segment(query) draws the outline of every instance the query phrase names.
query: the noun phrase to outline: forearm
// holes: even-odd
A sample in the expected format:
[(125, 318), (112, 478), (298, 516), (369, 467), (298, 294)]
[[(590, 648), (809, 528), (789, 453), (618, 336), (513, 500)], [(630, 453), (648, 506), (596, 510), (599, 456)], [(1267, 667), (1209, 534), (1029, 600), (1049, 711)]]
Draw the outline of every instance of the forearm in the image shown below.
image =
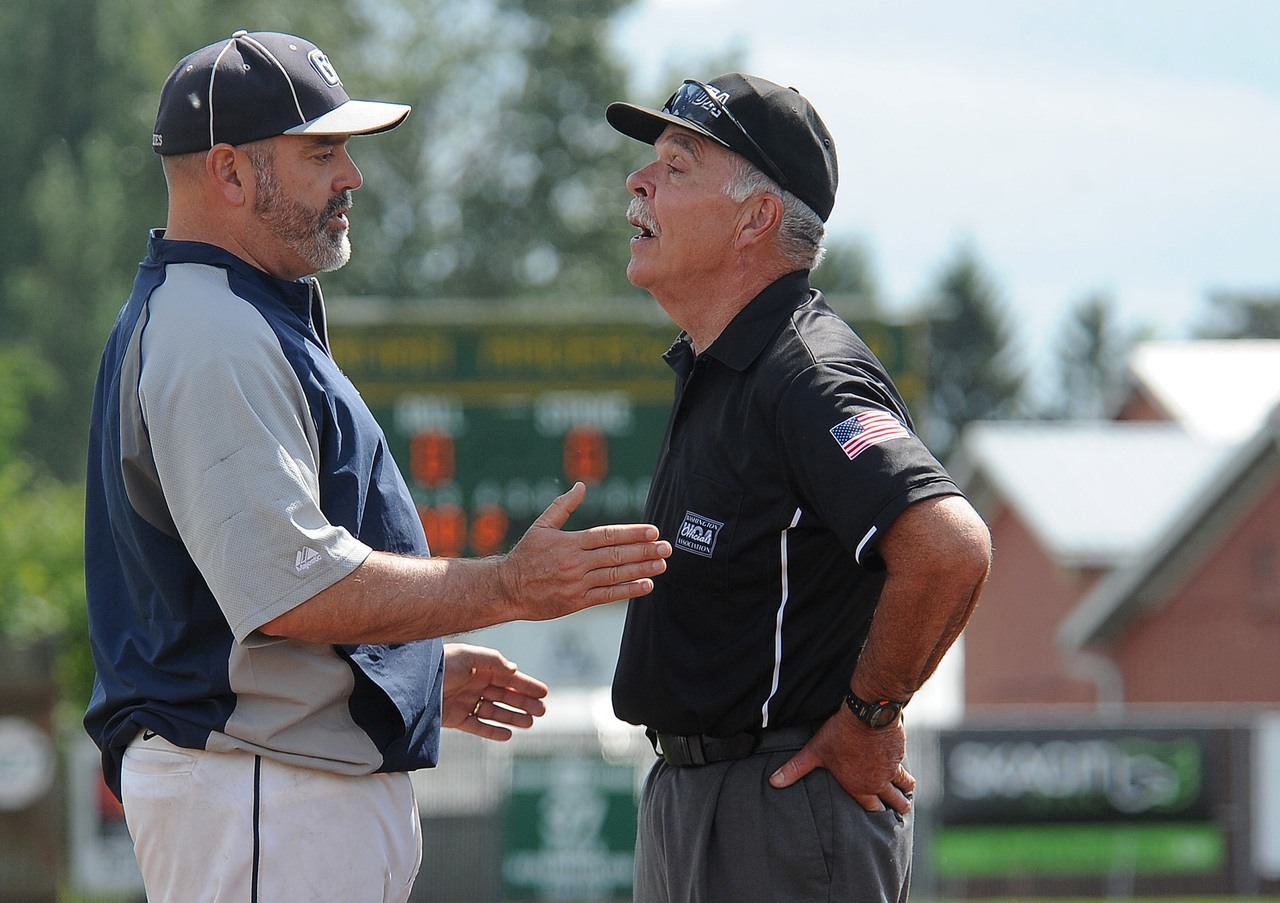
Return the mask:
[(863, 698), (905, 701), (911, 697), (935, 671), (945, 653), (960, 635), (977, 600), (980, 586), (967, 593), (942, 592), (935, 588), (920, 590), (916, 588), (891, 589), (887, 585), (866, 643), (859, 658), (851, 683), (854, 692)]
[(348, 576), (262, 627), (262, 633), (313, 642), (336, 644), (402, 642), (449, 635), (513, 620), (548, 620), (592, 606), (645, 595), (653, 589), (652, 577), (662, 572), (672, 549), (652, 525), (606, 525), (572, 533), (560, 529), (584, 496), (585, 486), (579, 482), (550, 505), (506, 555), (482, 559), (419, 558), (374, 552)]
[(452, 635), (514, 619), (513, 602), (502, 583), (502, 558), (468, 559), (408, 557), (374, 551), (354, 572), (263, 627), (263, 633), (311, 642), (335, 644), (392, 643)]
[(990, 566), (990, 541), (986, 526), (963, 498), (954, 496), (923, 502), (906, 510), (880, 546), (889, 571), (867, 638), (850, 684), (860, 698), (906, 701), (928, 679), (964, 628), (978, 600)]

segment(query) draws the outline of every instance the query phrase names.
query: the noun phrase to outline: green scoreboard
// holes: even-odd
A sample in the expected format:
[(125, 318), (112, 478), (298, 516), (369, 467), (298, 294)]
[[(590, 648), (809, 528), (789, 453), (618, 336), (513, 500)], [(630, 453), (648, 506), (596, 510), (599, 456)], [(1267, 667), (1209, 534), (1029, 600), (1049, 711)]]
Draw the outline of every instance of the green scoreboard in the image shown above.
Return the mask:
[[(661, 357), (679, 332), (650, 299), (638, 299), (632, 311), (614, 304), (578, 309), (483, 304), (447, 310), (374, 308), (364, 302), (335, 303), (329, 330), (333, 356), (363, 395), (386, 432), (397, 462), (413, 491), (434, 555), (486, 555), (505, 551), (554, 498), (578, 480), (588, 485), (587, 497), (569, 523), (572, 528), (641, 519), (651, 473), (664, 431), (673, 391), (673, 375)], [(924, 383), (924, 325), (861, 320), (853, 325), (888, 368), (913, 410), (922, 402)]]

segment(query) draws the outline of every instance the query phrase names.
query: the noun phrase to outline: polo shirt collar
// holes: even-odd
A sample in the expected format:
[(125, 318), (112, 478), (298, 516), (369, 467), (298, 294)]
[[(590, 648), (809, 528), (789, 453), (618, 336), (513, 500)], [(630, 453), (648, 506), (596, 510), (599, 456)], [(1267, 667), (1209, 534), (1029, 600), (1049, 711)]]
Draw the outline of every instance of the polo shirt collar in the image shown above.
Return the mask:
[(737, 371), (745, 371), (764, 349), (781, 324), (799, 307), (808, 301), (811, 295), (807, 269), (783, 275), (764, 289), (738, 313), (705, 352)]

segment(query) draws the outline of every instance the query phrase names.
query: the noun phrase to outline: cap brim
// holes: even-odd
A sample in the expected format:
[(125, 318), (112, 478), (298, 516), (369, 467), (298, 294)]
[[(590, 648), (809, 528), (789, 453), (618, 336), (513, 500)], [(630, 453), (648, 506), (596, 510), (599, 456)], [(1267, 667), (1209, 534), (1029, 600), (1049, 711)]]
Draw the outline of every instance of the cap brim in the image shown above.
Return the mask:
[(652, 145), (669, 125), (674, 125), (705, 136), (728, 148), (730, 146), (699, 124), (673, 115), (620, 102), (610, 103), (606, 110), (606, 120), (616, 130), (629, 137)]
[(283, 134), (294, 135), (365, 135), (388, 131), (403, 122), (411, 110), (409, 105), (373, 101), (348, 100), (329, 112), (306, 123), (286, 130)]

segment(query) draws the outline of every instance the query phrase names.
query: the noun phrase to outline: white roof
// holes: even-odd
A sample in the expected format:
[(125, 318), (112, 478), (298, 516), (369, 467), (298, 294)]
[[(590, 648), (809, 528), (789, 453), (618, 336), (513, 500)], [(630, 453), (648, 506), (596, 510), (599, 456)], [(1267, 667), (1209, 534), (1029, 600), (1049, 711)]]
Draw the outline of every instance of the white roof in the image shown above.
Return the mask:
[(1217, 533), (1233, 523), (1232, 511), (1250, 510), (1260, 502), (1259, 486), (1268, 485), (1280, 464), (1280, 408), (1252, 438), (1235, 446), (1236, 450), (1204, 489), (1165, 527), (1145, 551), (1111, 572), (1082, 599), (1057, 630), (1057, 641), (1067, 649), (1076, 649), (1123, 628), (1124, 622), (1145, 606), (1167, 602), (1169, 587), (1200, 566), (1200, 562), (1217, 548)]
[(1172, 418), (1193, 432), (1230, 439), (1243, 439), (1252, 434), (1262, 425), (1270, 411), (1280, 402), (1280, 340), (1232, 340), (1157, 341), (1139, 344), (1129, 357), (1130, 374)]
[(964, 434), (954, 473), (965, 491), (974, 495), (983, 480), (993, 486), (1002, 500), (1012, 507), (1042, 545), (1060, 563), (1071, 566), (1112, 566), (1144, 550), (1210, 481), (1238, 443), (1190, 432), (1170, 422), (994, 422), (969, 425)]

